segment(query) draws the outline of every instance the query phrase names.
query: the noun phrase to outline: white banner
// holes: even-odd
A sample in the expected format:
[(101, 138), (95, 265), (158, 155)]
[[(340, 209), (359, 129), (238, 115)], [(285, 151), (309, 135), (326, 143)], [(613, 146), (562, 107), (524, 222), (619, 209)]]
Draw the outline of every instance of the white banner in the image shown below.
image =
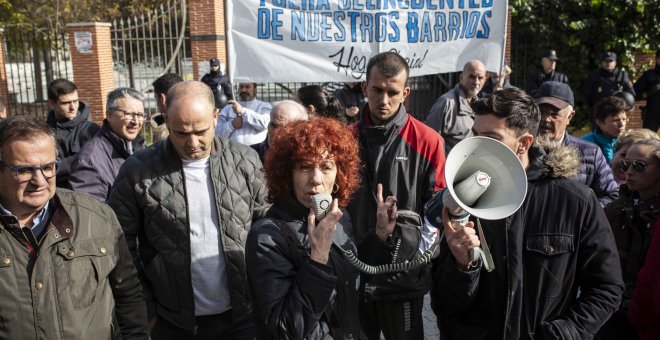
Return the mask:
[(412, 76), (460, 71), (466, 62), (473, 59), (482, 60), (489, 71), (499, 71), (502, 64), (506, 30), (507, 0), (226, 0), (229, 62), (229, 73), (234, 81), (275, 82), (315, 82), (364, 80), (368, 58), (380, 52), (395, 50), (409, 62)]

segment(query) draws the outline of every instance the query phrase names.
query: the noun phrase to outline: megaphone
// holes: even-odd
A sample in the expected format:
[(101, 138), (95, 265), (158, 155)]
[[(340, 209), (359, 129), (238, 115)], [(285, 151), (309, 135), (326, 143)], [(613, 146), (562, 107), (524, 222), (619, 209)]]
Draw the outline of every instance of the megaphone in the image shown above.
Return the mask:
[[(454, 228), (463, 228), (467, 223), (470, 214), (482, 219), (493, 220), (505, 218), (516, 212), (522, 204), (525, 198), (527, 190), (527, 179), (525, 170), (517, 156), (504, 144), (494, 139), (486, 137), (471, 137), (460, 142), (453, 147), (446, 160), (445, 171), (446, 189), (435, 194), (425, 205), (425, 219), (432, 225), (438, 228), (443, 228), (441, 219), (443, 207), (447, 207), (450, 213), (450, 218)], [(492, 270), (492, 261), (486, 261), (484, 251), (479, 248), (470, 249), (471, 260), (476, 261), (481, 257), (488, 271)]]

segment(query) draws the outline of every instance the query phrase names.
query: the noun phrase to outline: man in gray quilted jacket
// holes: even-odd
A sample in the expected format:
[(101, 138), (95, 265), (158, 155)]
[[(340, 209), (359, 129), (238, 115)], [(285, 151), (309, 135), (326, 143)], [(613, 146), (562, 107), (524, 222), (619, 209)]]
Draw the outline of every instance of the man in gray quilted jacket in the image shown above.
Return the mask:
[(127, 242), (139, 272), (150, 321), (152, 339), (248, 339), (254, 337), (244, 257), (244, 243), (252, 222), (264, 215), (269, 205), (265, 204), (266, 188), (257, 153), (249, 147), (221, 138), (214, 137), (218, 111), (214, 106), (214, 97), (207, 85), (196, 81), (178, 83), (168, 91), (166, 105), (169, 139), (135, 154), (124, 163), (115, 181), (108, 203), (115, 211), (126, 235)]

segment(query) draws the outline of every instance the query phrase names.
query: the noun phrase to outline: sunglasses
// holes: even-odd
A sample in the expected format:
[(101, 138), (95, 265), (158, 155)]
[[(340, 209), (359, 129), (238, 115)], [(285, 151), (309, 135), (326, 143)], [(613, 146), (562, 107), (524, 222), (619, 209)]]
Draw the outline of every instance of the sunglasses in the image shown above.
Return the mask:
[(635, 171), (639, 173), (644, 173), (646, 167), (650, 165), (645, 162), (641, 160), (622, 160), (620, 163), (620, 167), (623, 171), (627, 171), (631, 165)]

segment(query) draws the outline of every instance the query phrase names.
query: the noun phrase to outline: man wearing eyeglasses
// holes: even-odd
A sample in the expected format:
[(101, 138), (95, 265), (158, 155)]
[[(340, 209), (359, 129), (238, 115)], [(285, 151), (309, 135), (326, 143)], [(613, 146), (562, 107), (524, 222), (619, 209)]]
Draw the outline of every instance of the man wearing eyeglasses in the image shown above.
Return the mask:
[(541, 119), (538, 131), (538, 135), (553, 141), (574, 147), (579, 151), (581, 164), (577, 175), (570, 178), (589, 187), (594, 191), (603, 207), (618, 197), (618, 185), (614, 179), (613, 173), (604, 156), (597, 145), (575, 137), (568, 134), (567, 127), (575, 113), (573, 92), (567, 84), (551, 81), (542, 84), (534, 94), (535, 101), (541, 112)]
[(33, 118), (17, 115), (0, 122), (0, 216), (0, 329), (0, 339), (54, 338), (63, 339), (148, 339), (146, 331), (146, 308), (143, 302), (139, 280), (120, 226), (114, 213), (109, 207), (87, 196), (64, 189), (56, 189), (57, 158), (55, 134), (48, 125)]
[(117, 88), (109, 93), (107, 97), (106, 108), (107, 117), (104, 121), (103, 126), (89, 142), (85, 144), (73, 163), (69, 179), (70, 187), (76, 191), (87, 193), (105, 201), (109, 194), (120, 168), (124, 161), (134, 153), (144, 148), (145, 141), (140, 135), (145, 117), (143, 101), (143, 97), (140, 92), (130, 88)]

